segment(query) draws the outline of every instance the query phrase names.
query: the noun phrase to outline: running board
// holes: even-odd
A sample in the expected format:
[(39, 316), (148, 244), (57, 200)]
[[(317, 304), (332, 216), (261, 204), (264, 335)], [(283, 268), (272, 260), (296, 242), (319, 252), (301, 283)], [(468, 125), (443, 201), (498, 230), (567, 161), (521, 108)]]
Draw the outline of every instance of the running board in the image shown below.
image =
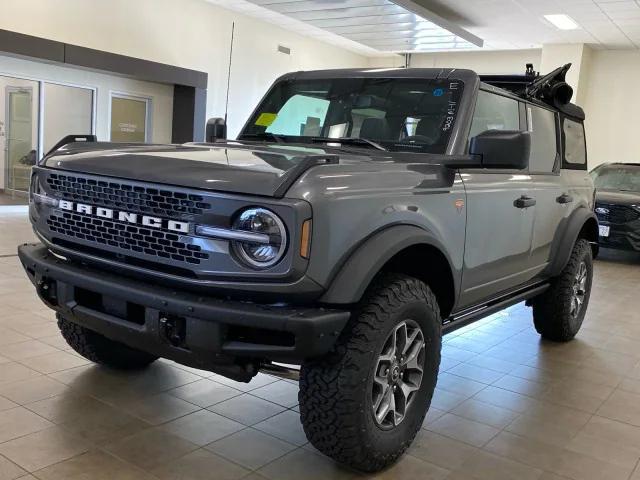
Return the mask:
[(547, 282), (524, 290), (517, 291), (507, 296), (501, 297), (483, 305), (469, 308), (449, 317), (443, 325), (443, 334), (447, 334), (466, 326), (478, 320), (516, 304), (534, 297), (542, 293), (550, 286)]
[(292, 380), (298, 381), (300, 376), (300, 368), (292, 368), (292, 366), (282, 364), (272, 363), (264, 363), (260, 365), (259, 370), (260, 372), (283, 379)]

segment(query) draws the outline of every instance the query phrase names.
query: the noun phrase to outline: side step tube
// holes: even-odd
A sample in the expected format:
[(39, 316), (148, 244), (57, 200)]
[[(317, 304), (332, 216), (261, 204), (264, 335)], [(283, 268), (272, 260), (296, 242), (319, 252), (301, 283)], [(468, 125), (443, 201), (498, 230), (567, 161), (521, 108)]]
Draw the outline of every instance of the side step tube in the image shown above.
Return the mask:
[[(549, 287), (549, 283), (544, 283), (523, 291), (516, 292), (510, 295), (496, 299), (494, 301), (479, 307), (475, 307), (450, 317), (443, 326), (443, 334), (447, 334), (508, 307), (537, 296), (543, 292)], [(300, 377), (300, 367), (294, 368), (296, 366), (273, 363), (262, 363), (259, 368), (260, 372), (283, 379), (298, 381)]]
[(480, 307), (473, 307), (450, 317), (443, 325), (443, 334), (450, 333), (458, 329), (468, 325), (480, 319), (502, 310), (508, 307), (537, 296), (543, 292), (550, 286), (547, 282), (528, 289), (503, 297), (501, 297)]
[(259, 371), (266, 374), (274, 376), (279, 378), (298, 381), (300, 377), (300, 368), (292, 368), (292, 366), (281, 364), (269, 363), (265, 363), (260, 365)]

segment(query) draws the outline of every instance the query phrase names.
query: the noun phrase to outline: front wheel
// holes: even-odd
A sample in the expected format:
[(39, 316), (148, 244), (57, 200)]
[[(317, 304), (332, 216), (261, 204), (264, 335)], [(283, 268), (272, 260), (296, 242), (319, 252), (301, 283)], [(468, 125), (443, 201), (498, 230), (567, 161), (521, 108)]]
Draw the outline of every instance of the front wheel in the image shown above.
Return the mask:
[(62, 335), (68, 344), (78, 353), (90, 361), (120, 370), (132, 370), (143, 369), (156, 360), (158, 357), (132, 348), (107, 338), (95, 332), (70, 321), (58, 314), (58, 326)]
[(332, 352), (322, 358), (309, 361), (302, 366), (299, 398), (302, 424), (308, 439), (317, 449), (336, 460), (358, 470), (370, 472), (377, 471), (396, 461), (410, 445), (421, 426), (431, 401), (438, 375), (441, 345), (441, 320), (436, 298), (427, 285), (416, 279), (402, 275), (390, 275), (381, 278), (370, 289), (361, 306), (340, 336)]
[(593, 263), (591, 246), (586, 239), (578, 239), (567, 264), (561, 274), (553, 280), (550, 287), (542, 294), (532, 301), (534, 323), (536, 330), (543, 337), (550, 340), (560, 342), (566, 342), (574, 338), (581, 326), (585, 316), (590, 297), (593, 274)]

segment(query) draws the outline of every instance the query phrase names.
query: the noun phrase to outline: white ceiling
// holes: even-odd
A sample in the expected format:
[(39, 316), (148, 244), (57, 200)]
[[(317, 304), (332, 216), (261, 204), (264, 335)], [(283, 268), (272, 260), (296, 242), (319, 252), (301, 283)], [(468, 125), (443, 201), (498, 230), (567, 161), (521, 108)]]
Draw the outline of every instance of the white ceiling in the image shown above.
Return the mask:
[[(640, 1), (631, 0), (434, 0), (413, 0), (424, 4), (452, 20), (485, 40), (485, 49), (505, 49), (538, 47), (545, 43), (587, 43), (597, 48), (615, 49), (640, 47)], [(565, 13), (579, 23), (580, 29), (568, 31), (559, 30), (544, 19), (542, 15)]]
[[(307, 36), (313, 37), (369, 56), (402, 51), (432, 51), (466, 49), (479, 49), (472, 44), (484, 39), (483, 50), (534, 48), (546, 43), (587, 43), (597, 48), (617, 49), (622, 48), (640, 48), (640, 0), (391, 0), (333, 0), (206, 0), (212, 3), (253, 16)], [(580, 29), (568, 31), (559, 30), (544, 19), (543, 15), (566, 13), (579, 24)]]

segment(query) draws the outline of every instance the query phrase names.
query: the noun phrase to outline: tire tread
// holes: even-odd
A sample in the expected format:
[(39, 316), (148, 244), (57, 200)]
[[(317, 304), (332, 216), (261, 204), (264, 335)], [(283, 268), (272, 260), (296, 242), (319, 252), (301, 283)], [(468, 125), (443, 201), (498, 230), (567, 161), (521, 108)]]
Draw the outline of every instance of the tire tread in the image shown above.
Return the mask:
[[(358, 426), (358, 419), (366, 407), (357, 401), (366, 378), (362, 378), (362, 371), (370, 368), (365, 358), (369, 355), (388, 316), (406, 302), (420, 300), (440, 318), (438, 303), (435, 296), (426, 284), (414, 278), (398, 274), (391, 274), (379, 278), (369, 290), (359, 308), (343, 331), (332, 351), (323, 358), (305, 363), (301, 368), (299, 400), (302, 424), (308, 439), (321, 452), (340, 462), (362, 471), (377, 471), (396, 461), (412, 443), (423, 421), (426, 410), (422, 413), (416, 428), (411, 431), (409, 436), (391, 453), (382, 456), (372, 448)], [(440, 362), (440, 351), (438, 347), (437, 351), (436, 372)], [(430, 392), (428, 402), (432, 401)]]

